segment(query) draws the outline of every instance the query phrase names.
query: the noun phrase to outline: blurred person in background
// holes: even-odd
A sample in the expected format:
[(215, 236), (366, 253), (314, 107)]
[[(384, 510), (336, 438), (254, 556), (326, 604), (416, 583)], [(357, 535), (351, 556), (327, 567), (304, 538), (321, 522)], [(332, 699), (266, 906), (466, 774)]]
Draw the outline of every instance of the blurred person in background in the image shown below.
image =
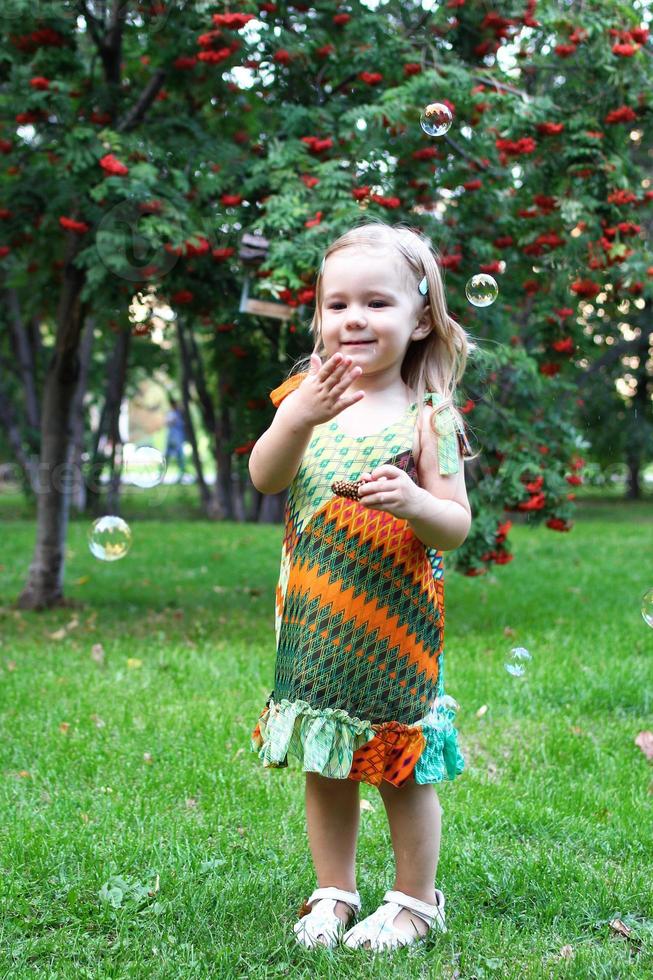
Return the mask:
[(184, 416), (179, 404), (174, 398), (170, 398), (170, 408), (166, 416), (166, 424), (168, 429), (167, 438), (167, 444), (165, 453), (168, 465), (172, 457), (176, 459), (179, 472), (178, 482), (181, 482), (185, 472), (184, 444), (186, 439)]

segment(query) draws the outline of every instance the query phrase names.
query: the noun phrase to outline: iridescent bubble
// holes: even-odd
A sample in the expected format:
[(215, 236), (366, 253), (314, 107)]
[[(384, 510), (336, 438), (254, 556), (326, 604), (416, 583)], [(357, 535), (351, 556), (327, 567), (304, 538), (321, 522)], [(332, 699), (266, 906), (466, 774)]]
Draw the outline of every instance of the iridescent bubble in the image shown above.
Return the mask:
[(486, 273), (480, 273), (471, 277), (468, 281), (465, 288), (466, 297), (473, 306), (480, 307), (485, 307), (491, 305), (496, 299), (498, 295), (498, 286), (496, 280), (490, 275)]
[(624, 492), (626, 484), (626, 466), (622, 463), (615, 463), (607, 466), (603, 471), (604, 484), (606, 488), (611, 488), (615, 493)]
[(420, 116), (420, 125), (424, 132), (431, 136), (438, 137), (443, 135), (450, 129), (453, 119), (452, 112), (445, 103), (434, 102), (425, 107)]
[(653, 588), (650, 588), (643, 596), (641, 609), (642, 617), (649, 627), (653, 627)]
[(140, 446), (126, 456), (123, 472), (124, 480), (142, 488), (151, 488), (159, 484), (163, 479), (166, 469), (166, 459), (158, 450), (150, 446)]
[(519, 677), (524, 676), (526, 668), (526, 664), (532, 660), (532, 658), (528, 650), (522, 647), (517, 647), (510, 651), (510, 660), (504, 664), (506, 671), (513, 676)]
[(88, 536), (89, 548), (94, 557), (104, 561), (114, 561), (125, 557), (131, 547), (132, 539), (132, 532), (127, 523), (119, 517), (107, 515), (96, 520), (89, 531)]

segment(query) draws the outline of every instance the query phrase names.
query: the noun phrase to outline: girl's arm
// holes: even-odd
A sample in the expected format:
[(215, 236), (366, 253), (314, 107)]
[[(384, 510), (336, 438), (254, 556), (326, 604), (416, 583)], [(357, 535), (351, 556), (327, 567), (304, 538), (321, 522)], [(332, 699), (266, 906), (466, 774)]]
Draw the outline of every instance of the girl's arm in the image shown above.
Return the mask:
[(417, 470), (420, 485), (423, 490), (423, 502), (420, 514), (409, 522), (416, 536), (427, 546), (443, 551), (453, 550), (461, 545), (468, 536), (472, 521), (472, 515), (465, 483), (464, 459), (456, 434), (453, 416), (441, 419), (440, 435), (436, 435), (432, 422), (433, 408), (428, 408), (424, 413), (419, 435)]
[(252, 482), (258, 491), (267, 495), (281, 492), (292, 482), (299, 468), (306, 449), (312, 435), (314, 426), (304, 421), (293, 408), (296, 392), (290, 392), (279, 405), (271, 425), (256, 442), (249, 459), (249, 471)]

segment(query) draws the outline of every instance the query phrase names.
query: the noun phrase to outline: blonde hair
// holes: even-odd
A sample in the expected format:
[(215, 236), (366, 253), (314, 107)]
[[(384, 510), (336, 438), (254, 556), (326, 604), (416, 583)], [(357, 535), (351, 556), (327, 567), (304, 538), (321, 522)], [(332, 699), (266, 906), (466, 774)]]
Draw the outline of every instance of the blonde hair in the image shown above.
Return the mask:
[[(456, 388), (464, 373), (469, 353), (476, 347), (460, 324), (448, 314), (443, 283), (438, 263), (439, 254), (428, 239), (419, 232), (402, 223), (392, 226), (379, 219), (368, 218), (339, 237), (327, 248), (317, 277), (315, 291), (315, 309), (310, 328), (314, 343), (314, 350), (321, 358), (326, 354), (321, 333), (321, 310), (323, 295), (323, 272), (326, 259), (337, 251), (350, 247), (377, 248), (387, 247), (400, 255), (405, 261), (409, 278), (417, 295), (419, 282), (426, 276), (428, 293), (424, 300), (424, 309), (429, 309), (432, 328), (427, 337), (409, 342), (401, 368), (402, 381), (417, 395), (418, 418), (421, 423), (425, 392), (438, 391), (450, 406), (457, 422), (464, 428), (464, 421), (454, 403)], [(310, 369), (310, 355), (295, 362), (288, 376)], [(431, 423), (433, 427), (436, 417), (434, 412)]]

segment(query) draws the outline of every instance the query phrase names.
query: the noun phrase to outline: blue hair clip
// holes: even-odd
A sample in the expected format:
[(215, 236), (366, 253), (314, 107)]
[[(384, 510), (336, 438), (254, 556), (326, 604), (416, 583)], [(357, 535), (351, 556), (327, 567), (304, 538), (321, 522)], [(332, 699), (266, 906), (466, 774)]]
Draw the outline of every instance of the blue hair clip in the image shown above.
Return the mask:
[(420, 293), (425, 297), (428, 293), (428, 283), (426, 275), (425, 275), (418, 285), (418, 289)]

